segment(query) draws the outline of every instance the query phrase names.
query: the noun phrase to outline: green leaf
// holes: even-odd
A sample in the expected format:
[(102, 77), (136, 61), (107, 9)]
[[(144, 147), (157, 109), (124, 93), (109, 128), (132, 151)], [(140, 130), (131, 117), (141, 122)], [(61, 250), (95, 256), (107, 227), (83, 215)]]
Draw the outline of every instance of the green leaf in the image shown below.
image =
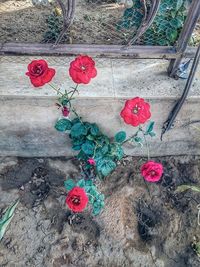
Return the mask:
[(179, 18), (177, 17), (173, 19), (170, 21), (170, 25), (176, 29), (182, 27), (183, 25), (183, 20), (180, 19), (180, 15)]
[(82, 179), (78, 181), (76, 185), (79, 187), (84, 188), (85, 186), (85, 181), (86, 180)]
[(55, 128), (57, 131), (64, 132), (71, 129), (72, 128), (72, 124), (70, 120), (66, 119), (61, 119), (57, 121), (55, 125)]
[(198, 242), (194, 244), (193, 243), (193, 247), (198, 257), (200, 257), (200, 242)]
[(105, 198), (104, 194), (99, 194), (98, 199), (102, 201), (106, 200), (105, 199)]
[(91, 189), (88, 191), (91, 196), (94, 196), (92, 197), (96, 199), (97, 198), (99, 194), (95, 185), (93, 185), (89, 188)]
[(114, 138), (117, 143), (121, 143), (125, 141), (126, 139), (126, 132), (125, 131), (121, 131), (117, 133)]
[(103, 154), (101, 149), (97, 149), (94, 156), (94, 160), (97, 161), (102, 158), (103, 158), (104, 155)]
[(152, 132), (154, 127), (155, 122), (151, 121), (147, 126), (146, 130), (146, 134), (148, 134)]
[(141, 146), (143, 146), (143, 139), (140, 137), (136, 136), (135, 138), (134, 136), (134, 141)]
[(91, 135), (87, 135), (87, 137), (86, 138), (91, 141), (95, 140), (95, 137)]
[(200, 187), (196, 186), (186, 185), (180, 185), (180, 187), (179, 185), (175, 191), (175, 193), (183, 192), (189, 189), (190, 189), (195, 192), (200, 192)]
[(95, 124), (91, 124), (90, 127), (90, 133), (95, 136), (99, 135), (100, 133), (100, 131), (97, 125), (94, 123)]
[(66, 190), (69, 191), (74, 188), (72, 187), (75, 187), (75, 182), (71, 179), (67, 179), (69, 180), (64, 181), (64, 185)]
[(81, 150), (81, 145), (73, 145), (72, 148), (73, 150), (77, 151)]
[(152, 137), (156, 136), (156, 133), (155, 132), (151, 132), (148, 134)]
[(171, 13), (172, 18), (175, 18), (176, 17), (177, 11), (176, 10), (172, 10)]
[(166, 36), (168, 40), (172, 43), (173, 43), (177, 40), (178, 34), (177, 30), (176, 29), (172, 29), (168, 28), (166, 32)]
[(124, 154), (123, 148), (119, 145), (112, 144), (111, 147), (111, 152), (110, 152), (112, 157), (116, 158), (114, 159), (121, 160), (123, 158)]
[(72, 144), (75, 146), (81, 146), (85, 141), (85, 137), (82, 137), (78, 138), (73, 138), (72, 140)]
[(19, 202), (19, 201), (18, 199), (15, 203), (8, 208), (7, 209), (4, 214), (2, 218), (0, 220), (0, 241), (1, 241), (4, 235), (6, 230), (12, 219), (14, 215), (14, 212)]
[(176, 7), (177, 12), (182, 6), (184, 1), (185, 0), (177, 0)]
[(78, 118), (76, 118), (71, 121), (72, 125), (76, 125), (74, 124), (80, 123), (80, 119)]
[(101, 207), (99, 205), (98, 207), (94, 207), (93, 211), (93, 215), (97, 216), (97, 214), (98, 216), (101, 211)]
[(117, 146), (116, 153), (117, 160), (121, 160), (122, 159), (124, 155), (124, 151), (122, 147), (121, 146)]
[(71, 136), (77, 138), (84, 135), (87, 135), (87, 128), (81, 123), (77, 123), (73, 125), (71, 129), (71, 133), (70, 131)]
[(100, 149), (103, 155), (104, 155), (108, 152), (109, 148), (110, 147), (106, 144), (104, 144)]
[(103, 174), (103, 176), (107, 176), (108, 175), (116, 168), (116, 164), (113, 160), (108, 157), (104, 157), (106, 158), (99, 159), (97, 162), (97, 170)]
[(93, 155), (95, 146), (94, 143), (90, 142), (91, 141), (87, 141), (81, 146), (83, 147), (81, 147), (83, 152), (88, 155)]
[(80, 160), (84, 160), (85, 162), (88, 158), (88, 156), (81, 150), (77, 156), (77, 158)]
[(86, 180), (85, 183), (86, 186), (92, 186), (93, 184), (92, 180)]

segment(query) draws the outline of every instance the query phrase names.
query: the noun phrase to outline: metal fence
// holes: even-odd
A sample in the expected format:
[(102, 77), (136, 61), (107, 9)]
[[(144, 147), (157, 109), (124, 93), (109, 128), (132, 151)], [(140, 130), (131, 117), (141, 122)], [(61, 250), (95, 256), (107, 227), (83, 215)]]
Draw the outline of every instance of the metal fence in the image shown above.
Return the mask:
[[(200, 42), (200, 31), (199, 27), (196, 23), (200, 13), (200, 0), (135, 0), (0, 0), (0, 53), (5, 54), (9, 53), (18, 54), (68, 54), (91, 53), (97, 55), (112, 56), (152, 58), (165, 58), (172, 59), (169, 69), (169, 73), (174, 76), (182, 57), (193, 57), (195, 52), (190, 49), (186, 52), (187, 44), (196, 45)], [(197, 25), (192, 39), (191, 36), (195, 28), (195, 25)]]

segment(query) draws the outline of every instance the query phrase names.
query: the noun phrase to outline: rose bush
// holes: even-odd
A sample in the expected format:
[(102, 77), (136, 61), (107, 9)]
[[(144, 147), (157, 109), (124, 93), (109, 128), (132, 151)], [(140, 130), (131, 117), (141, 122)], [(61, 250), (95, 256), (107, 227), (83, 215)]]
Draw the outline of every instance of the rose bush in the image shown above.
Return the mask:
[[(134, 145), (141, 146), (146, 145), (148, 157), (148, 161), (141, 166), (141, 173), (144, 179), (149, 182), (156, 182), (160, 180), (163, 173), (163, 169), (162, 164), (150, 160), (150, 156), (148, 142), (148, 137), (155, 137), (154, 128), (154, 122), (149, 120), (151, 117), (150, 104), (142, 98), (137, 97), (127, 100), (120, 114), (125, 123), (138, 128), (132, 136), (128, 137), (125, 131), (120, 131), (115, 134), (114, 138), (110, 138), (101, 131), (97, 124), (83, 121), (73, 106), (74, 97), (78, 90), (78, 84), (88, 84), (92, 78), (96, 77), (97, 73), (94, 60), (90, 57), (82, 55), (70, 63), (69, 74), (76, 85), (68, 90), (62, 92), (53, 85), (49, 84), (54, 91), (59, 95), (57, 106), (61, 111), (61, 116), (55, 124), (56, 131), (67, 133), (71, 141), (72, 149), (78, 152), (77, 158), (80, 162), (81, 170), (81, 175), (76, 182), (71, 179), (67, 179), (64, 184), (67, 191), (66, 204), (73, 212), (81, 212), (86, 208), (89, 203), (92, 208), (92, 213), (97, 216), (104, 206), (104, 195), (99, 192), (96, 183), (99, 179), (101, 182), (104, 177), (109, 175), (117, 166), (119, 161), (124, 157), (124, 152), (123, 148), (124, 144), (128, 142)], [(55, 74), (55, 69), (49, 68), (46, 61), (42, 59), (32, 61), (28, 66), (28, 72), (26, 73), (35, 87), (38, 87), (50, 82)], [(143, 126), (146, 122), (148, 122), (147, 126)]]

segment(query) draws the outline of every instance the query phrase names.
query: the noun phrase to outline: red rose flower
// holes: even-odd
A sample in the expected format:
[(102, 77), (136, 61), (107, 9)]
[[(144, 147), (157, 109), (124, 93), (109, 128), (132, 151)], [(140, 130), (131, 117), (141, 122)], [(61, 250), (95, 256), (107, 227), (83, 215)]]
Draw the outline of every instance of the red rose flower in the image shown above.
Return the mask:
[(163, 173), (163, 168), (162, 164), (153, 161), (149, 161), (142, 165), (141, 169), (141, 173), (145, 180), (149, 182), (155, 182), (159, 181)]
[(82, 84), (88, 84), (92, 78), (96, 77), (97, 73), (97, 71), (95, 67), (95, 63), (91, 57), (87, 56), (81, 56), (83, 55), (79, 56), (76, 59), (70, 63), (69, 74), (74, 82), (78, 84), (84, 83)]
[(62, 113), (64, 117), (68, 117), (68, 116), (70, 112), (68, 108), (67, 107), (63, 107), (62, 109)]
[(96, 163), (94, 159), (93, 158), (89, 158), (88, 161), (89, 164), (91, 165), (95, 165)]
[(30, 77), (30, 80), (32, 84), (36, 87), (38, 87), (42, 86), (47, 83), (51, 81), (55, 74), (55, 69), (51, 68), (49, 68), (47, 63), (45, 60), (41, 59), (42, 60), (33, 60), (28, 66), (28, 72), (25, 74)]
[(150, 119), (151, 115), (150, 111), (150, 107), (149, 103), (145, 102), (143, 98), (142, 98), (137, 97), (130, 100), (127, 100), (123, 109), (120, 114), (120, 116), (124, 119), (125, 123), (130, 124), (133, 126), (137, 126), (144, 123), (149, 119)]
[(80, 187), (75, 187), (71, 190), (70, 190), (66, 198), (66, 203), (71, 210), (75, 212), (80, 212), (84, 210), (88, 203), (88, 198), (84, 189)]

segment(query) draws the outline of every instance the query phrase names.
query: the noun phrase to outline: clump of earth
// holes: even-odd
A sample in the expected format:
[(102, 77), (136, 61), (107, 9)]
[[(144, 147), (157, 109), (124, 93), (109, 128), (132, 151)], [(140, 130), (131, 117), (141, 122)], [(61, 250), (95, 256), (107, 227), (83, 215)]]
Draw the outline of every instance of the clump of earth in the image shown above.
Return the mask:
[(112, 174), (100, 183), (100, 190), (106, 195), (105, 208), (99, 216), (93, 217), (89, 209), (80, 214), (72, 214), (65, 204), (66, 192), (63, 185), (64, 180), (68, 177), (76, 179), (79, 175), (79, 163), (75, 159), (55, 158), (1, 158), (0, 163), (0, 215), (4, 209), (19, 198), (20, 202), (17, 207), (15, 214), (0, 244), (0, 266), (5, 267), (46, 267), (95, 267), (99, 266), (114, 267), (154, 267), (195, 267), (200, 266), (200, 259), (194, 249), (194, 243), (200, 239), (200, 227), (198, 223), (198, 211), (197, 206), (200, 202), (200, 193), (189, 190), (182, 193), (175, 193), (176, 187), (182, 184), (198, 185), (200, 177), (200, 157), (194, 156), (182, 156), (178, 157), (162, 157), (155, 159), (163, 163), (165, 171), (161, 181), (155, 184), (145, 183), (140, 174), (141, 162), (146, 159), (128, 157), (123, 160)]

